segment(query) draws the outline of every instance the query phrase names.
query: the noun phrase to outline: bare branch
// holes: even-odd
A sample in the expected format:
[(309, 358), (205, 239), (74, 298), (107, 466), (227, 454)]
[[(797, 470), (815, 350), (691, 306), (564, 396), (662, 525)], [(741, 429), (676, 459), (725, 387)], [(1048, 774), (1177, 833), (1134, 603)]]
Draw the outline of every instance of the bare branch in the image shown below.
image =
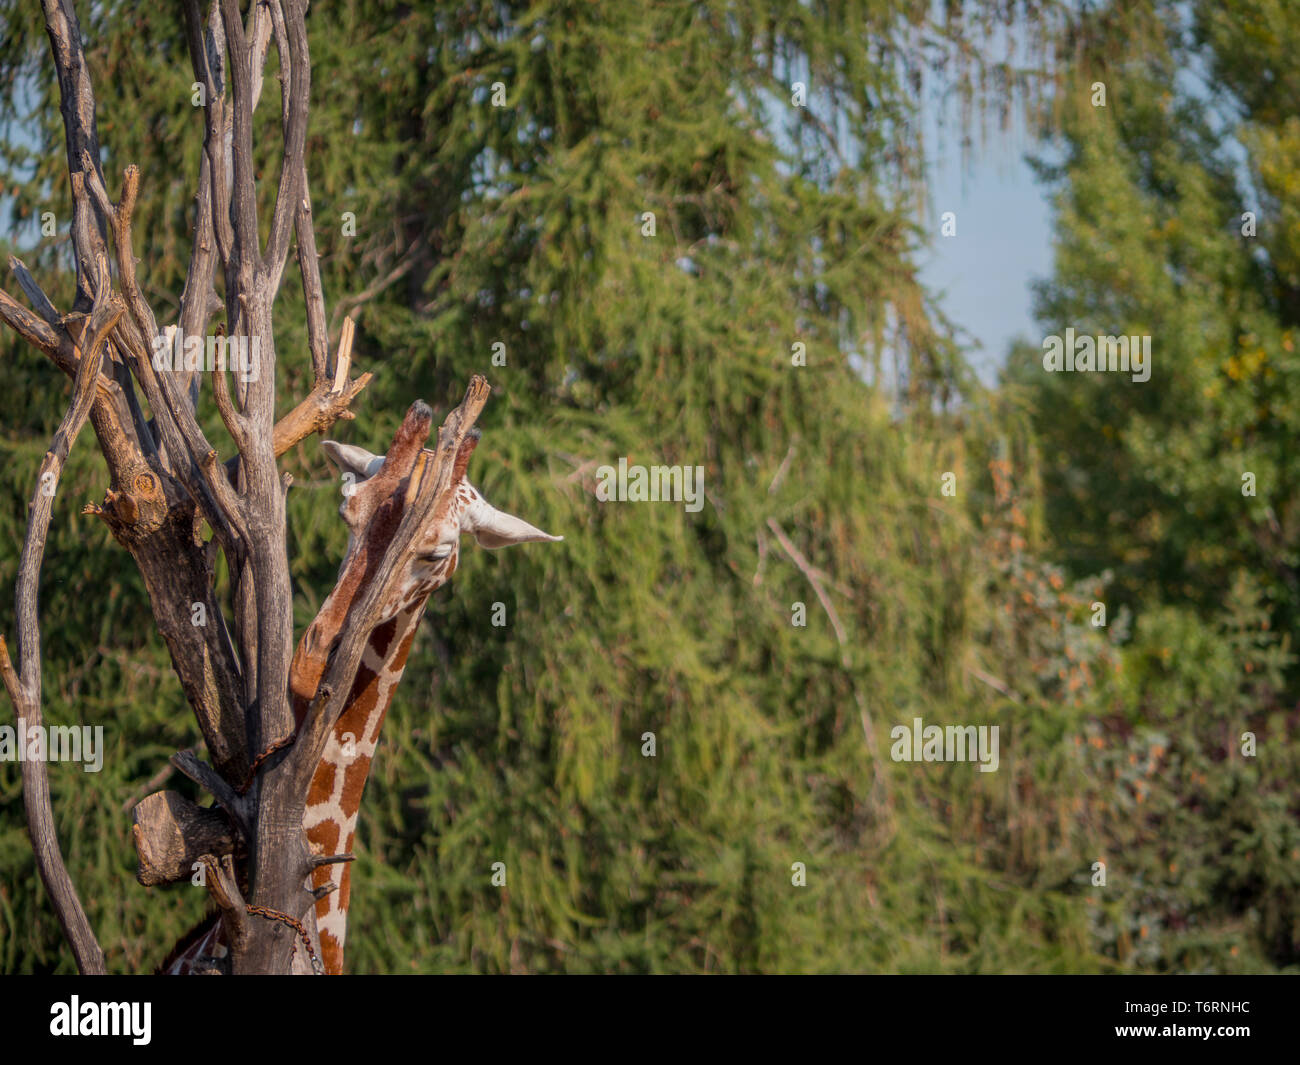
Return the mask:
[[(329, 376), (328, 357), (328, 335), (323, 288), (320, 277), (319, 255), (316, 243), (308, 178), (304, 168), (302, 179), (302, 193), (295, 216), (295, 229), (297, 240), (297, 251), (305, 304), (308, 340), (312, 361), (314, 387), (319, 385)], [(332, 391), (341, 390), (336, 386)]]
[(13, 329), (29, 343), (45, 352), (58, 367), (70, 376), (76, 375), (78, 360), (75, 344), (62, 326), (57, 331), (43, 319), (16, 302), (4, 291), (0, 289), (0, 317)]
[[(195, 199), (195, 221), (194, 240), (184, 289), (181, 297), (178, 324), (182, 337), (205, 335), (210, 314), (222, 306), (213, 286), (216, 258), (212, 199), (211, 160), (204, 152), (200, 157), (198, 189)], [(188, 379), (185, 384), (191, 407), (197, 407), (199, 376), (186, 371)]]
[(120, 813), (125, 814), (131, 813), (138, 804), (149, 794), (166, 782), (175, 771), (175, 767), (168, 763), (158, 769), (150, 780), (139, 786), (132, 792), (130, 797), (120, 806)]
[[(228, 269), (228, 301), (236, 291), (249, 292), (253, 274), (259, 264), (255, 185), (252, 143), (251, 63), (237, 0), (221, 0), (222, 23), (227, 43), (226, 58), (232, 91), (226, 97), (232, 109), (234, 183), (231, 192), (231, 210), (235, 241), (232, 250), (232, 261)], [(235, 285), (229, 284), (231, 267), (243, 283)], [(231, 313), (229, 327), (234, 335), (236, 314)]]
[(350, 312), (363, 305), (410, 272), (418, 259), (418, 248), (412, 247), (386, 275), (375, 280), (360, 292), (339, 300), (335, 308), (335, 319), (339, 314)]
[(337, 393), (342, 391), (347, 383), (350, 369), (352, 349), (355, 337), (355, 320), (350, 316), (345, 319), (341, 333), (333, 371), (333, 380), (331, 391)]
[(245, 31), (248, 37), (249, 59), (253, 79), (252, 92), (252, 109), (257, 109), (262, 90), (265, 65), (272, 36), (272, 8), (279, 7), (270, 0), (253, 0), (249, 13), (249, 21)]
[(1023, 702), (1016, 692), (998, 678), (975, 666), (967, 666), (966, 671), (973, 677), (998, 692), (1005, 697), (1018, 704), (1023, 705)]
[[(223, 265), (228, 267), (234, 239), (229, 210), (230, 174), (229, 141), (232, 137), (232, 111), (227, 105), (225, 78), (225, 34), (214, 7), (213, 31), (205, 35), (203, 17), (196, 0), (184, 0), (186, 38), (196, 79), (204, 90), (205, 134), (196, 190), (194, 239), (178, 323), (183, 337), (205, 335), (211, 310), (221, 306), (212, 283), (218, 254)], [(253, 4), (249, 16), (249, 62), (253, 77), (252, 108), (258, 106), (272, 29), (268, 3), (262, 0)], [(200, 378), (191, 371), (182, 371), (182, 383), (192, 406), (197, 405)]]
[[(168, 500), (166, 485), (171, 481), (160, 464), (152, 432), (144, 422), (125, 363), (110, 359), (115, 381), (100, 374), (90, 417), (115, 486), (105, 499), (105, 506), (86, 508), (105, 520), (113, 534), (132, 554), (146, 582), (156, 623), (172, 654), (172, 661), (218, 767), (240, 779), (247, 770), (242, 709), (236, 713), (236, 694), (240, 689), (240, 671), (201, 550), (182, 499)], [(43, 350), (66, 373), (74, 377), (81, 362), (76, 345), (86, 326), (86, 316), (75, 313), (60, 321), (56, 329), (0, 292), (0, 315), (33, 345)], [(205, 627), (192, 625), (191, 604), (202, 602), (212, 622)], [(150, 402), (163, 411), (156, 386)]]
[(355, 332), (353, 320), (349, 317), (345, 322), (335, 360), (334, 375), (332, 382), (328, 376), (320, 378), (310, 394), (288, 414), (275, 424), (273, 439), (275, 454), (279, 456), (313, 433), (326, 431), (338, 420), (352, 418), (349, 407), (353, 399), (367, 386), (373, 376), (369, 371), (352, 381), (347, 380), (351, 365), (351, 348)]
[[(196, 207), (195, 245), (193, 249), (182, 316), (188, 335), (200, 335), (207, 318), (191, 307), (191, 301), (207, 302), (204, 274), (209, 286), (214, 268), (207, 237), (212, 236), (224, 267), (228, 269), (234, 238), (230, 217), (230, 162), (227, 135), (230, 128), (230, 116), (224, 84), (225, 40), (221, 20), (214, 4), (211, 32), (205, 35), (203, 19), (197, 0), (184, 0), (186, 35), (195, 76), (205, 90), (205, 128)], [(188, 287), (191, 281), (195, 287), (192, 293)]]
[(95, 97), (81, 42), (81, 30), (71, 0), (41, 0), (60, 88), (60, 107), (64, 122), (67, 154), (74, 197), (73, 244), (77, 260), (78, 292), (73, 310), (85, 311), (90, 308), (99, 289), (95, 282), (93, 256), (105, 248), (106, 234), (105, 219), (77, 194), (83, 159), (88, 156), (94, 168), (99, 166), (100, 150), (95, 112)]
[(864, 696), (852, 674), (852, 660), (845, 630), (822, 584), (823, 574), (807, 559), (789, 539), (774, 518), (769, 518), (766, 524), (787, 554), (808, 580), (833, 626), (841, 652), (841, 662), (849, 678), (857, 705), (865, 739), (873, 768), (872, 793), (877, 806), (887, 818), (892, 816), (892, 804), (886, 775), (880, 770), (875, 727)]
[(810, 582), (818, 599), (832, 624), (839, 646), (844, 647), (847, 640), (846, 632), (818, 576), (819, 571), (815, 569), (789, 539), (774, 518), (769, 518), (767, 524), (787, 554)]
[(342, 392), (315, 390), (275, 425), (273, 444), (277, 458), (299, 442), (314, 433), (327, 431), (338, 419), (347, 419), (352, 415), (347, 406), (368, 384), (374, 375), (368, 372), (348, 383)]
[(246, 823), (245, 803), (230, 784), (211, 767), (201, 760), (192, 751), (186, 750), (175, 753), (170, 760), (171, 764), (184, 775), (210, 792), (230, 815), (242, 826)]
[(228, 818), (219, 810), (199, 807), (175, 791), (161, 791), (148, 795), (134, 807), (132, 835), (138, 858), (137, 881), (144, 886), (153, 886), (180, 881), (190, 877), (195, 863), (205, 854), (221, 856), (234, 853), (235, 841)]
[[(208, 463), (207, 456), (214, 452), (197, 422), (177, 375), (168, 370), (156, 374), (147, 353), (136, 351), (131, 359), (132, 367), (154, 412), (154, 421), (171, 461), (173, 470), (224, 545), (233, 552), (243, 536), (244, 524), (239, 506), (224, 472)], [(129, 233), (123, 232), (123, 238), (129, 241)], [(129, 244), (124, 254), (130, 256)]]
[(45, 292), (32, 276), (21, 259), (12, 255), (9, 258), (9, 264), (24, 293), (35, 309), (52, 329), (57, 331), (63, 328), (58, 314)]
[[(211, 896), (223, 913), (223, 918), (234, 921), (236, 927), (242, 926), (247, 908), (237, 882), (230, 855), (224, 855), (219, 858), (212, 854), (202, 855), (200, 860), (207, 870), (205, 881)], [(231, 938), (238, 938), (238, 932)]]
[(286, 0), (284, 16), (284, 28), (289, 48), (286, 54), (281, 43), (281, 67), (289, 70), (289, 84), (282, 87), (282, 121), (284, 144), (280, 177), (267, 246), (262, 262), (263, 279), (271, 291), (277, 291), (287, 256), (290, 235), (302, 198), (305, 173), (304, 156), (310, 92), (310, 64), (305, 24), (305, 6), (302, 0)]
[(329, 855), (314, 855), (309, 860), (307, 873), (319, 867), (334, 864), (349, 863), (355, 861), (356, 855), (350, 851), (337, 854)]
[[(106, 339), (125, 309), (102, 290), (92, 313), (74, 387), (73, 398), (41, 466), (20, 562), (15, 603), (20, 668), (15, 671), (2, 636), (0, 640), (0, 670), (20, 724), (29, 729), (42, 728), (41, 659), (38, 604), (39, 580), (57, 484), (69, 452), (93, 405)], [(103, 974), (106, 970), (103, 953), (90, 926), (60, 852), (50, 796), (47, 766), (44, 759), (25, 759), (22, 764), (24, 806), (38, 870), (83, 974)]]
[(199, 861), (205, 866), (206, 874), (204, 882), (209, 894), (221, 912), (222, 927), (232, 951), (242, 949), (249, 935), (248, 914), (250, 910), (242, 895), (234, 867), (233, 857), (227, 853), (219, 858), (211, 853), (200, 857)]
[[(326, 432), (339, 420), (352, 420), (355, 416), (349, 408), (355, 398), (374, 377), (368, 372), (351, 381), (347, 380), (351, 365), (350, 350), (354, 333), (354, 324), (351, 318), (345, 320), (344, 327), (335, 361), (334, 381), (326, 379), (319, 383), (307, 397), (276, 423), (273, 432), (273, 448), (277, 459), (312, 434)], [(226, 462), (226, 472), (232, 479), (236, 474), (240, 456), (236, 456)]]
[(83, 167), (87, 174), (86, 183), (100, 210), (111, 226), (118, 267), (119, 281), (133, 320), (147, 346), (158, 332), (153, 312), (144, 298), (137, 281), (133, 251), (132, 222), (139, 189), (139, 170), (132, 164), (125, 169), (122, 192), (117, 205), (111, 201), (102, 179), (95, 171), (88, 158), (83, 160)]
[[(231, 397), (225, 368), (215, 362), (210, 372), (213, 392), (220, 415), (238, 450), (242, 451), (247, 447), (248, 434), (246, 422), (235, 408)], [(217, 336), (224, 337), (224, 328), (218, 325)]]
[(110, 339), (109, 350), (114, 381), (121, 390), (129, 411), (132, 424), (135, 430), (135, 442), (145, 456), (157, 460), (159, 456), (156, 440), (139, 404), (130, 370), (128, 353), (119, 345)]

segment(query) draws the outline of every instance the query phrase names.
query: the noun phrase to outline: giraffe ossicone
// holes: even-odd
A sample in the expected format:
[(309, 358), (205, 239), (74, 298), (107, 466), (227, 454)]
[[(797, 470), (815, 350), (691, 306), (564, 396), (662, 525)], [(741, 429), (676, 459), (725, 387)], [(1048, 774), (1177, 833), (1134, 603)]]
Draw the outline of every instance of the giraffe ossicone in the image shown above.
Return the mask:
[[(461, 535), (472, 534), (479, 545), (491, 549), (533, 542), (557, 542), (563, 540), (491, 505), (466, 478), (468, 463), (480, 437), (476, 429), (465, 436), (456, 454), (450, 480), (400, 559), (388, 558), (404, 513), (418, 497), (426, 472), (435, 468), (436, 452), (422, 446), (432, 424), (432, 411), (419, 400), (409, 410), (386, 454), (378, 455), (356, 445), (323, 441), (325, 453), (344, 476), (346, 488), (339, 511), (349, 529), (349, 542), (335, 586), (300, 641), (290, 669), (290, 695), (299, 724), (315, 696), (346, 626), (362, 625), (368, 632), (363, 657), (352, 680), (349, 695), (310, 783), (302, 822), (312, 853), (319, 856), (344, 856), (352, 851), (362, 795), (385, 715), (399, 682), (429, 596), (455, 573)], [(350, 863), (343, 861), (318, 866), (308, 879), (319, 896), (314, 908), (325, 972), (340, 974), (350, 894)], [(218, 920), (174, 952), (164, 971), (181, 974), (228, 953)], [(397, 574), (368, 618), (355, 617), (371, 586), (383, 574)], [(294, 971), (310, 971), (304, 950), (294, 955)]]

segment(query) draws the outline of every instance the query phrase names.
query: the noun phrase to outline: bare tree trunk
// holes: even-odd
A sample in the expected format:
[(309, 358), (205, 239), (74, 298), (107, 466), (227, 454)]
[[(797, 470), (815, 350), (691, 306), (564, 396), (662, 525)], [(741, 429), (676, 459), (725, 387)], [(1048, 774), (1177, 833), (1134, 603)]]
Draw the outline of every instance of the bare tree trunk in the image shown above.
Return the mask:
[[(215, 814), (151, 795), (135, 819), (143, 880), (158, 884), (189, 876), (188, 862), (203, 860), (231, 947), (229, 966), (233, 972), (288, 973), (295, 943), (315, 944), (313, 894), (305, 887), (311, 866), (301, 821), (307, 785), (327, 734), (313, 726), (309, 743), (295, 742), (287, 676), (293, 652), (291, 588), (286, 549), (285, 492), (276, 459), (296, 443), (342, 418), (371, 375), (349, 380), (351, 326), (331, 368), (304, 155), (311, 77), (303, 0), (253, 0), (245, 16), (237, 0), (215, 0), (205, 19), (197, 0), (183, 2), (191, 62), (205, 96), (204, 150), (198, 167), (192, 252), (177, 324), (179, 352), (206, 341), (209, 317), (223, 302), (214, 285), (220, 267), (229, 337), (260, 357), (231, 387), (224, 369), (177, 363), (136, 281), (131, 222), (142, 175), (128, 166), (118, 201), (111, 200), (101, 166), (94, 93), (72, 0), (42, 0), (59, 87), (74, 211), (71, 236), (77, 264), (77, 296), (71, 311), (61, 315), (18, 259), (10, 266), (33, 311), (0, 290), (0, 317), (76, 381), (72, 403), (48, 455), (33, 500), (17, 591), (18, 669), (0, 639), (0, 671), (21, 720), (41, 720), (37, 587), (57, 476), (80, 427), (89, 419), (107, 465), (110, 488), (102, 505), (92, 507), (140, 568), (156, 622), (212, 759), (210, 766), (185, 751), (172, 762), (215, 796), (232, 831), (221, 831)], [(24, 795), (37, 863), (83, 972), (102, 972), (105, 964), (59, 853), (43, 762), (24, 762)], [(278, 423), (273, 305), (296, 232), (314, 379), (311, 392)], [(273, 42), (280, 58), (283, 153), (266, 246), (259, 246), (251, 118), (261, 96), (264, 63)], [(204, 379), (238, 453), (223, 463), (202, 432), (196, 413)], [(217, 552), (224, 553), (234, 588), (231, 625), (213, 586)], [(324, 689), (316, 725), (336, 719), (344, 692)]]

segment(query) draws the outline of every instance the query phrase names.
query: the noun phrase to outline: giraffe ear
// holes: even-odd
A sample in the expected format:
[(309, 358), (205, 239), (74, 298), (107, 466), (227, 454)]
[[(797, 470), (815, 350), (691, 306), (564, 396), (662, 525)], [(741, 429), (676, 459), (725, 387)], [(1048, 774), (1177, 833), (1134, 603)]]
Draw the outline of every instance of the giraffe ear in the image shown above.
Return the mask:
[(473, 500), (462, 516), (461, 527), (462, 532), (473, 534), (480, 546), (491, 549), (529, 542), (545, 541), (558, 542), (563, 540), (563, 536), (554, 536), (540, 530), (519, 518), (495, 509), (472, 486)]
[(345, 444), (330, 440), (324, 440), (321, 444), (327, 455), (341, 472), (354, 474), (359, 481), (363, 481), (374, 475), (383, 466), (384, 455), (377, 456), (365, 449), (355, 445)]

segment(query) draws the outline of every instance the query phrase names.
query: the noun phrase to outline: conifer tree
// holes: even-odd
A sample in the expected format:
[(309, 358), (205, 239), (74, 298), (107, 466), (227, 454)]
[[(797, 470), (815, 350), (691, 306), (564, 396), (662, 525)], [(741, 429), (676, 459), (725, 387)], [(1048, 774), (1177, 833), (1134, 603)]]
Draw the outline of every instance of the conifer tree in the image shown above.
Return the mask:
[[(1031, 80), (993, 45), (1005, 22), (1054, 49), (1062, 72), (1089, 79), (1072, 20), (1020, 23), (1005, 3), (935, 7), (898, 0), (672, 4), (358, 3), (315, 6), (307, 20), (316, 75), (307, 154), (323, 280), (338, 314), (358, 317), (354, 361), (377, 376), (336, 438), (376, 449), (415, 395), (446, 411), (476, 371), (495, 387), (476, 464), (495, 503), (566, 537), (563, 551), (464, 556), (453, 586), (436, 594), (384, 731), (362, 814), (349, 964), (354, 971), (1095, 971), (1294, 963), (1279, 758), (1255, 807), (1220, 803), (1229, 832), (1266, 809), (1270, 844), (1229, 868), (1200, 844), (1194, 885), (1168, 874), (1169, 848), (1196, 835), (1183, 798), (1249, 800), (1245, 767), (1215, 768), (1205, 714), (1194, 719), (1184, 779), (1162, 760), (1174, 742), (1130, 721), (1216, 700), (1270, 722), (1284, 663), (1259, 628), (1257, 590), (1227, 579), (1260, 563), (1269, 505), (1286, 531), (1285, 482), (1262, 476), (1248, 526), (1216, 496), (1229, 454), (1201, 390), (1219, 379), (1261, 474), (1285, 467), (1283, 427), (1253, 423), (1257, 386), (1199, 371), (1164, 391), (1132, 384), (1109, 416), (1124, 454), (1157, 461), (1215, 521), (1213, 536), (1170, 505), (1117, 543), (1087, 538), (1094, 519), (1152, 506), (1151, 473), (1098, 457), (1090, 395), (1019, 373), (1021, 387), (983, 396), (914, 270), (923, 169), (918, 113), (931, 90), (1009, 105)], [(48, 717), (109, 726), (105, 772), (54, 777), (61, 833), (113, 971), (139, 971), (202, 912), (202, 893), (176, 889), (160, 903), (135, 886), (126, 809), (171, 753), (198, 740), (136, 579), (75, 503), (103, 492), (95, 465), (72, 454), (45, 564)], [(1070, 144), (1133, 154), (1135, 173), (1157, 162), (1196, 182), (1070, 170), (1091, 228), (1062, 221), (1064, 267), (1043, 321), (1102, 322), (1130, 289), (1130, 320), (1197, 347), (1196, 313), (1285, 349), (1277, 291), (1258, 290), (1260, 264), (1230, 231), (1233, 169), (1211, 153), (1192, 100), (1166, 105), (1135, 63), (1123, 76), (1125, 116), (1058, 115)], [(200, 141), (180, 18), (168, 8), (108, 0), (83, 13), (111, 164), (137, 163), (151, 191), (137, 211), (142, 280), (157, 305), (179, 287), (189, 250), (189, 185)], [(27, 5), (0, 1), (0, 236), (51, 275), (66, 263), (60, 131), (38, 15)], [(11, 387), (0, 392), (0, 587), (12, 583), (25, 496), (60, 407), (40, 358), (0, 336)], [(12, 765), (0, 767), (0, 971), (67, 971), (57, 926), (33, 883)], [(285, 457), (296, 480), (288, 501), (297, 631), (314, 615), (344, 548), (336, 478), (310, 440)], [(1204, 573), (1238, 593), (1222, 619), (1158, 611), (1120, 668), (1124, 625), (1098, 631), (1088, 615), (1113, 566), (1129, 600), (1175, 598)], [(1262, 74), (1207, 7), (1196, 54), (1223, 55), (1221, 77), (1257, 94), (1261, 175), (1286, 218), (1287, 110), (1267, 111)], [(891, 728), (917, 719), (1003, 726), (1001, 770), (892, 762)], [(602, 466), (702, 469), (702, 505), (601, 500)], [(1107, 211), (1139, 220), (1145, 196), (1166, 198), (1131, 250), (1142, 271), (1117, 287), (1086, 251)], [(1102, 848), (1140, 856), (1145, 883), (1098, 897), (1087, 872)], [(299, 295), (286, 287), (275, 312), (279, 351), (306, 345)], [(1199, 663), (1170, 679), (1155, 649), (1182, 632)], [(1162, 39), (1151, 8), (1120, 24), (1135, 43)], [(1289, 235), (1270, 228), (1271, 276), (1284, 277)], [(1165, 296), (1160, 275), (1186, 268), (1196, 285)], [(1244, 686), (1231, 663), (1243, 647), (1258, 670)], [(1238, 911), (1257, 902), (1262, 918), (1242, 934)], [(1135, 818), (1138, 787), (1160, 821)], [(1179, 456), (1218, 455), (1218, 474)], [(1088, 57), (1108, 54), (1094, 25)], [(1065, 551), (1071, 573), (1041, 555)]]

